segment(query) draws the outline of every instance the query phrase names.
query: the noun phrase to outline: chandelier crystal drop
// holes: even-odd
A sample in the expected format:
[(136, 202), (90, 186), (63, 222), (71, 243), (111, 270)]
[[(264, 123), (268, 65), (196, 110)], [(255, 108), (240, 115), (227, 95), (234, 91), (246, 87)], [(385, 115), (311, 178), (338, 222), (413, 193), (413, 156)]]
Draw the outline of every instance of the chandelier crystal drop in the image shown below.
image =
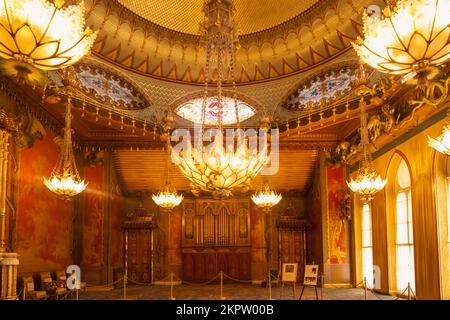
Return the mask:
[(380, 72), (406, 76), (406, 78), (416, 78), (419, 86), (425, 84), (432, 73), (432, 67), (443, 64), (450, 59), (450, 26), (449, 22), (450, 12), (450, 1), (446, 0), (398, 0), (395, 5), (389, 5), (383, 10), (382, 15), (364, 13), (363, 19), (364, 25), (364, 41), (359, 37), (353, 45), (359, 56), (363, 61)]
[(355, 193), (359, 194), (361, 200), (366, 201), (373, 199), (374, 194), (382, 190), (387, 185), (387, 180), (383, 180), (381, 177), (371, 165), (370, 156), (367, 151), (367, 147), (369, 143), (367, 123), (367, 116), (365, 104), (362, 100), (361, 103), (361, 142), (364, 154), (364, 159), (361, 164), (359, 169), (356, 173), (355, 178), (347, 182), (348, 187)]
[(259, 207), (267, 209), (269, 209), (273, 207), (278, 204), (281, 200), (282, 199), (282, 195), (270, 189), (269, 184), (265, 183), (262, 189), (251, 197), (252, 201)]
[(441, 153), (446, 155), (450, 155), (450, 111), (447, 116), (446, 123), (440, 136), (436, 138), (431, 138), (433, 137), (428, 136), (428, 142), (429, 146), (433, 148), (437, 151)]
[(83, 0), (76, 4), (66, 5), (64, 0), (5, 0), (0, 2), (0, 57), (15, 65), (18, 76), (25, 76), (33, 71), (33, 67), (45, 71), (62, 69), (75, 63), (88, 53), (96, 37), (96, 33), (85, 27), (85, 9)]
[[(211, 193), (214, 198), (229, 198), (234, 191), (245, 192), (250, 189), (252, 179), (258, 175), (270, 158), (267, 145), (259, 145), (259, 152), (254, 145), (250, 147), (249, 139), (243, 137), (243, 132), (240, 128), (240, 119), (236, 89), (235, 74), (235, 53), (237, 42), (236, 26), (233, 20), (233, 9), (231, 0), (210, 0), (205, 2), (204, 10), (207, 17), (202, 25), (204, 36), (206, 58), (204, 92), (203, 97), (200, 136), (194, 138), (201, 143), (192, 143), (189, 138), (187, 148), (181, 151), (172, 152), (172, 160), (179, 168), (184, 176), (191, 182), (192, 192), (197, 195), (200, 191)], [(228, 81), (233, 90), (232, 96), (236, 119), (236, 128), (239, 133), (232, 138), (233, 142), (229, 144), (229, 136), (224, 147), (223, 111), (227, 97), (223, 93), (222, 85)], [(217, 126), (212, 125), (216, 131), (213, 142), (206, 147), (203, 143), (205, 134), (204, 130), (206, 123), (206, 109), (213, 100), (218, 107), (217, 118)], [(209, 82), (213, 79), (216, 83), (214, 90), (208, 90)], [(214, 78), (209, 76), (214, 73)]]
[(69, 99), (66, 108), (64, 138), (60, 156), (56, 166), (51, 173), (49, 178), (43, 178), (45, 186), (51, 191), (58, 195), (63, 199), (66, 200), (84, 191), (88, 184), (81, 178), (76, 167), (75, 159), (73, 153), (71, 133), (72, 135), (71, 122), (71, 103)]

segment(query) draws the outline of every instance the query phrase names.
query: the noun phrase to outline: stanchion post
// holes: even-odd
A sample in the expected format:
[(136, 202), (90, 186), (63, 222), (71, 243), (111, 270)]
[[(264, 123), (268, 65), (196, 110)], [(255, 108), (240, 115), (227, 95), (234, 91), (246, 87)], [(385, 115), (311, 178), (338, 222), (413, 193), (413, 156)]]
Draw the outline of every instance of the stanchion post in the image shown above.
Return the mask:
[(408, 294), (408, 300), (411, 300), (411, 289), (410, 282), (408, 282), (408, 288), (407, 286)]
[(124, 300), (128, 299), (127, 298), (127, 286), (128, 268), (128, 256), (127, 258), (128, 252), (128, 231), (126, 228), (125, 233), (125, 243), (124, 262)]
[(364, 279), (364, 286), (365, 296), (365, 300), (367, 300), (367, 280), (365, 276)]
[(127, 287), (126, 289), (127, 283), (127, 278), (125, 274), (124, 276), (124, 280), (123, 278), (124, 284), (123, 282), (124, 290), (124, 300), (128, 299), (127, 298)]
[(321, 276), (321, 300), (323, 300), (323, 296), (324, 280), (324, 274), (322, 271)]
[(270, 271), (269, 269), (268, 278), (269, 294), (269, 299), (272, 300), (274, 299), (272, 299), (272, 295), (271, 276)]
[(220, 286), (220, 290), (221, 300), (225, 300), (225, 297), (223, 295), (223, 271), (220, 272), (221, 281)]
[(174, 296), (173, 295), (173, 277), (174, 275), (172, 271), (171, 273), (171, 283), (170, 296), (170, 300), (175, 300)]

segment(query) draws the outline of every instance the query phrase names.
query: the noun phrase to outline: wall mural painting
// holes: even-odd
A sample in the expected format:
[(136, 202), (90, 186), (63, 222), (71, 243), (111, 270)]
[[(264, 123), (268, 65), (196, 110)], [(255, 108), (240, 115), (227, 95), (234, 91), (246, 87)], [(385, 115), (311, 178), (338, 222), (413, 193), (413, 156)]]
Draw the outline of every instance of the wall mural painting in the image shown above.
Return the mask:
[(345, 192), (343, 192), (346, 187), (344, 167), (340, 166), (328, 166), (327, 169), (328, 215), (328, 240), (329, 264), (340, 264), (349, 262), (348, 243), (348, 227), (346, 221), (342, 219), (342, 204), (345, 199)]
[(83, 265), (94, 266), (98, 266), (102, 264), (103, 258), (103, 230), (104, 216), (103, 175), (104, 166), (100, 165), (90, 166), (85, 167), (85, 178), (89, 183), (89, 184), (84, 194), (84, 208), (83, 231)]
[(322, 225), (321, 227), (322, 219), (322, 211), (321, 194), (320, 175), (319, 170), (316, 170), (313, 181), (313, 184), (308, 197), (309, 201), (308, 203), (309, 211), (308, 216), (310, 224), (310, 227), (308, 231), (309, 243), (309, 259), (308, 263), (322, 263)]
[(20, 256), (19, 272), (40, 271), (63, 269), (72, 262), (72, 229), (71, 225), (73, 210), (69, 203), (64, 202), (46, 188), (43, 183), (43, 176), (48, 176), (52, 170), (58, 158), (58, 148), (52, 133), (44, 132), (40, 139), (36, 139), (30, 148), (23, 148), (20, 157), (18, 208), (17, 225), (17, 251)]

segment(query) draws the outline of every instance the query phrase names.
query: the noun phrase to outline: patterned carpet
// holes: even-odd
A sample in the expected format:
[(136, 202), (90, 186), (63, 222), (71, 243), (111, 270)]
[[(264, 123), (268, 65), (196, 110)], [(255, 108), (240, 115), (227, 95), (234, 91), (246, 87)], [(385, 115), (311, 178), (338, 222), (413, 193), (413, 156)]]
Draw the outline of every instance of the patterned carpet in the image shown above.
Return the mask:
[[(227, 300), (268, 300), (270, 297), (269, 289), (257, 285), (245, 284), (225, 284), (221, 295), (220, 285), (213, 284), (207, 285), (177, 285), (173, 287), (173, 297), (177, 300), (220, 300), (222, 296)], [(133, 286), (127, 287), (127, 300), (169, 300), (171, 296), (171, 286), (164, 286)], [(363, 289), (354, 288), (350, 289), (326, 288), (322, 289), (318, 288), (318, 295), (319, 299), (328, 300), (365, 300), (365, 294)], [(79, 300), (117, 300), (124, 299), (124, 290), (120, 289), (101, 291), (99, 289), (89, 288), (87, 292), (80, 294)], [(272, 299), (279, 300), (294, 300), (293, 290), (291, 286), (285, 286), (282, 296), (282, 287), (272, 287)], [(392, 300), (396, 299), (395, 297), (377, 294), (367, 291), (367, 300)], [(303, 294), (302, 300), (316, 300), (315, 292), (313, 287), (307, 287)], [(302, 286), (299, 285), (296, 289), (296, 300), (300, 295)]]

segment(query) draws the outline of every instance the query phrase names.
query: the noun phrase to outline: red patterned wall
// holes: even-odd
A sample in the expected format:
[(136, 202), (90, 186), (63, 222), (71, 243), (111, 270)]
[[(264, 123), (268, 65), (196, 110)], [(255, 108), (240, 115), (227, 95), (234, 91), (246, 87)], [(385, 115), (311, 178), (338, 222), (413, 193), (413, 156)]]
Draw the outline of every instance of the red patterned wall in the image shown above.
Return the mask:
[(84, 195), (83, 230), (83, 258), (82, 260), (83, 266), (98, 266), (102, 265), (103, 259), (103, 238), (104, 208), (103, 180), (104, 174), (104, 169), (103, 165), (98, 165), (96, 166), (89, 166), (85, 167), (85, 179), (89, 184)]
[(119, 195), (113, 192), (111, 201), (110, 212), (110, 250), (111, 258), (110, 262), (112, 266), (121, 266), (123, 263), (123, 233), (122, 229), (124, 212), (123, 211), (123, 198)]
[(310, 189), (307, 200), (308, 208), (307, 214), (310, 225), (308, 229), (307, 234), (308, 252), (307, 263), (323, 264), (323, 248), (322, 241), (323, 243), (322, 232), (322, 214), (321, 187), (320, 172), (319, 168), (316, 168), (314, 176), (312, 188)]
[(72, 244), (72, 228), (71, 223), (73, 211), (72, 202), (64, 202), (46, 188), (43, 183), (43, 176), (49, 176), (58, 158), (57, 145), (53, 142), (53, 134), (47, 133), (42, 140), (37, 140), (32, 148), (22, 150), (20, 155), (19, 186), (17, 221), (17, 251), (20, 257), (19, 272), (37, 272), (63, 269), (72, 262), (71, 252)]

